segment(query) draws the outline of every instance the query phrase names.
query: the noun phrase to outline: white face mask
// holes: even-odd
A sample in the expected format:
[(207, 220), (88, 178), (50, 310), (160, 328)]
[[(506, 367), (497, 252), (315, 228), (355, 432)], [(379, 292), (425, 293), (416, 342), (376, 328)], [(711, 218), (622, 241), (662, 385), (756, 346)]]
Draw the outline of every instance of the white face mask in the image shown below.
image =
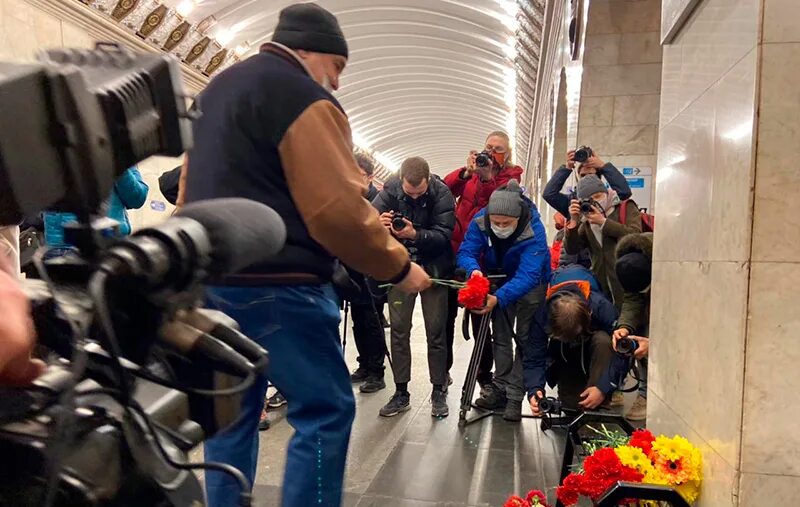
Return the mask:
[(494, 234), (500, 239), (505, 239), (509, 237), (514, 233), (515, 227), (513, 226), (502, 228), (492, 224), (491, 228)]

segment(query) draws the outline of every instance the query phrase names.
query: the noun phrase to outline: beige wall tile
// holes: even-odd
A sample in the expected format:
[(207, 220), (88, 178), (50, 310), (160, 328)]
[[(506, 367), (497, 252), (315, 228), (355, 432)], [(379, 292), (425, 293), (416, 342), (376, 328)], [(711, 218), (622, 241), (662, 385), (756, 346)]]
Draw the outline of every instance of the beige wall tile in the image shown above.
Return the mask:
[(38, 49), (44, 49), (58, 47), (62, 47), (63, 43), (61, 25), (61, 21), (57, 18), (39, 10), (34, 20), (34, 27)]
[(677, 114), (702, 94), (757, 45), (759, 30), (759, 1), (749, 0), (704, 0), (673, 43), (664, 47), (663, 62), (664, 80), (662, 93), (661, 120), (662, 125), (671, 122)]
[(660, 30), (660, 16), (661, 0), (592, 0), (589, 12), (589, 21), (587, 27), (587, 34), (599, 34), (637, 32), (651, 32)]
[(600, 65), (615, 65), (619, 63), (620, 53), (620, 43), (622, 36), (619, 34), (598, 34), (586, 36), (585, 51), (583, 62), (585, 66)]
[(649, 390), (657, 395), (730, 464), (738, 465), (741, 422), (744, 359), (744, 344), (749, 270), (746, 263), (722, 262), (701, 263), (695, 262), (654, 262), (653, 287), (650, 325), (651, 357), (648, 375)]
[(659, 114), (660, 94), (654, 94), (652, 95), (641, 95), (621, 96), (615, 97), (613, 120), (614, 125), (657, 125), (659, 120)]
[(761, 93), (755, 183), (755, 216), (753, 228), (753, 260), (758, 261), (785, 261), (800, 262), (800, 250), (797, 246), (797, 240), (800, 236), (800, 216), (787, 208), (788, 202), (780, 196), (797, 195), (800, 190), (800, 172), (797, 167), (800, 155), (800, 88), (796, 82), (796, 69), (800, 62), (800, 43), (764, 44), (762, 55)]
[(764, 0), (763, 42), (767, 43), (780, 42), (800, 42), (800, 32), (797, 28), (798, 19), (800, 19), (800, 3), (796, 0)]
[(579, 131), (578, 144), (590, 146), (600, 153), (610, 156), (633, 155), (649, 155), (655, 152), (657, 127), (653, 125), (647, 126), (623, 126), (601, 127), (581, 127)]
[(584, 126), (608, 126), (612, 125), (614, 109), (614, 97), (585, 97), (580, 102), (580, 106), (579, 127)]
[(68, 22), (62, 22), (62, 35), (64, 47), (85, 48), (93, 48), (95, 43), (94, 39), (83, 29)]
[(800, 384), (797, 367), (800, 362), (800, 314), (793, 296), (800, 285), (800, 263), (768, 263), (754, 262), (751, 269), (749, 313), (750, 317), (747, 337), (742, 448), (742, 472), (800, 476), (800, 462), (797, 458), (800, 447), (800, 435), (797, 431), (797, 422), (800, 417), (800, 409), (796, 402)]
[(650, 63), (662, 62), (662, 49), (659, 32), (646, 32), (644, 33), (628, 33), (622, 34), (621, 39), (619, 55), (619, 64)]
[[(709, 90), (660, 131), (655, 199), (659, 209), (659, 233), (656, 237), (655, 258), (659, 260), (694, 260), (747, 261), (750, 255), (752, 181), (753, 177), (752, 130), (747, 130), (754, 122), (755, 100), (754, 95), (757, 51), (753, 50), (713, 88)], [(698, 219), (702, 220), (703, 226), (698, 228)]]
[(21, 22), (32, 26), (35, 18), (41, 11), (28, 3), (24, 0), (0, 0), (4, 5), (4, 14), (16, 19)]
[[(703, 457), (703, 481), (701, 495), (697, 503), (697, 507), (736, 507), (740, 505), (737, 500), (738, 490), (738, 474), (735, 468), (721, 456), (705, 441), (691, 427), (679, 414), (657, 396), (650, 392), (648, 396), (648, 426), (656, 435), (663, 434), (670, 436), (677, 434), (683, 435), (701, 450)], [(756, 504), (740, 504), (749, 507)]]
[(582, 97), (651, 94), (659, 93), (661, 85), (661, 63), (649, 64), (623, 65), (585, 67), (583, 77)]
[(766, 505), (770, 507), (796, 507), (798, 503), (797, 496), (800, 489), (800, 477), (781, 475), (780, 476), (754, 473), (741, 473), (739, 505), (743, 507)]
[(29, 23), (24, 22), (15, 17), (7, 15), (3, 22), (3, 31), (6, 35), (7, 51), (8, 56), (14, 60), (30, 62), (34, 60), (35, 53), (39, 48), (37, 43), (36, 34), (33, 22)]

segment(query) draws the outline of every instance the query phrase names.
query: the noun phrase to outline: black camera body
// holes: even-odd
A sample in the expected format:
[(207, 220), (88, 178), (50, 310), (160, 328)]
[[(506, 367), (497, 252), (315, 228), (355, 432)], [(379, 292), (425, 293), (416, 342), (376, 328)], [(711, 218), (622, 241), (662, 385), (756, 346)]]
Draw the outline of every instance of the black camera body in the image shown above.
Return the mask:
[(475, 162), (478, 167), (489, 167), (492, 163), (492, 156), (490, 152), (484, 150), (477, 155)]
[(555, 397), (541, 396), (536, 392), (534, 398), (538, 405), (540, 410), (543, 414), (552, 415), (559, 415), (562, 411), (562, 402)]
[(598, 203), (593, 199), (590, 198), (580, 199), (580, 207), (581, 213), (586, 214), (596, 211), (595, 207)]
[(398, 231), (402, 231), (407, 225), (405, 221), (408, 218), (401, 212), (394, 211), (392, 215), (391, 225), (393, 230)]
[(574, 157), (574, 161), (580, 163), (585, 163), (594, 154), (591, 148), (587, 146), (580, 146), (575, 152)]
[(632, 356), (638, 348), (638, 341), (628, 337), (626, 337), (621, 339), (617, 340), (616, 351), (620, 354), (624, 356)]

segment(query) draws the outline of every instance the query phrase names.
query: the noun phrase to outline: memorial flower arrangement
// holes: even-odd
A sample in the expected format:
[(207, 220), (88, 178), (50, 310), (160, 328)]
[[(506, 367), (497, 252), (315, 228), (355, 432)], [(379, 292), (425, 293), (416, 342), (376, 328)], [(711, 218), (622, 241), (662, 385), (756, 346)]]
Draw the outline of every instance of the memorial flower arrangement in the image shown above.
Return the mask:
[[(625, 443), (608, 432), (602, 433), (612, 445), (598, 448), (584, 460), (581, 469), (568, 475), (556, 491), (558, 499), (566, 506), (575, 505), (582, 495), (595, 501), (599, 499), (605, 491), (619, 481), (671, 486), (677, 490), (690, 504), (697, 500), (702, 480), (702, 457), (700, 451), (686, 439), (680, 436), (669, 438), (663, 435), (656, 437), (647, 430), (637, 430)], [(659, 504), (651, 501), (640, 501), (641, 506), (653, 506)], [(635, 500), (629, 504), (637, 504)]]

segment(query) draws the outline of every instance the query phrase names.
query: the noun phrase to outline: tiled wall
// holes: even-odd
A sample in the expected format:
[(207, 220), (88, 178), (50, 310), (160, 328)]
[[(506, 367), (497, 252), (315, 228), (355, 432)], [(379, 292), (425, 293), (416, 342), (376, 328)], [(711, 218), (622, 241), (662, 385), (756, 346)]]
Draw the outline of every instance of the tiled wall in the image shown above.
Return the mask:
[[(68, 22), (59, 19), (22, 0), (0, 0), (0, 59), (11, 61), (32, 61), (37, 51), (45, 48), (60, 47), (92, 47), (95, 41), (82, 29)], [(172, 208), (167, 204), (164, 212), (151, 208), (151, 201), (165, 201), (158, 188), (157, 178), (162, 172), (180, 164), (180, 160), (164, 158), (151, 158), (138, 166), (150, 188), (150, 195), (143, 209), (130, 211), (130, 217), (134, 228), (156, 224), (168, 216)]]
[(800, 63), (800, 37), (794, 28), (800, 9), (798, 0), (704, 0), (664, 52), (656, 202), (658, 206), (658, 230), (655, 238), (653, 300), (651, 323), (652, 352), (648, 425), (660, 432), (685, 434), (702, 446), (706, 465), (701, 507), (768, 505), (778, 507), (797, 505), (795, 492), (800, 488), (800, 435), (796, 432), (796, 394), (800, 387), (797, 365), (800, 358), (800, 321), (793, 296), (800, 277), (800, 218), (792, 211), (800, 186), (796, 160), (800, 159), (800, 88), (795, 83)]
[(655, 169), (656, 161), (661, 75), (662, 50), (659, 37), (661, 0), (592, 0), (589, 9), (578, 130), (578, 144), (591, 146), (604, 159), (618, 166), (643, 166)]

